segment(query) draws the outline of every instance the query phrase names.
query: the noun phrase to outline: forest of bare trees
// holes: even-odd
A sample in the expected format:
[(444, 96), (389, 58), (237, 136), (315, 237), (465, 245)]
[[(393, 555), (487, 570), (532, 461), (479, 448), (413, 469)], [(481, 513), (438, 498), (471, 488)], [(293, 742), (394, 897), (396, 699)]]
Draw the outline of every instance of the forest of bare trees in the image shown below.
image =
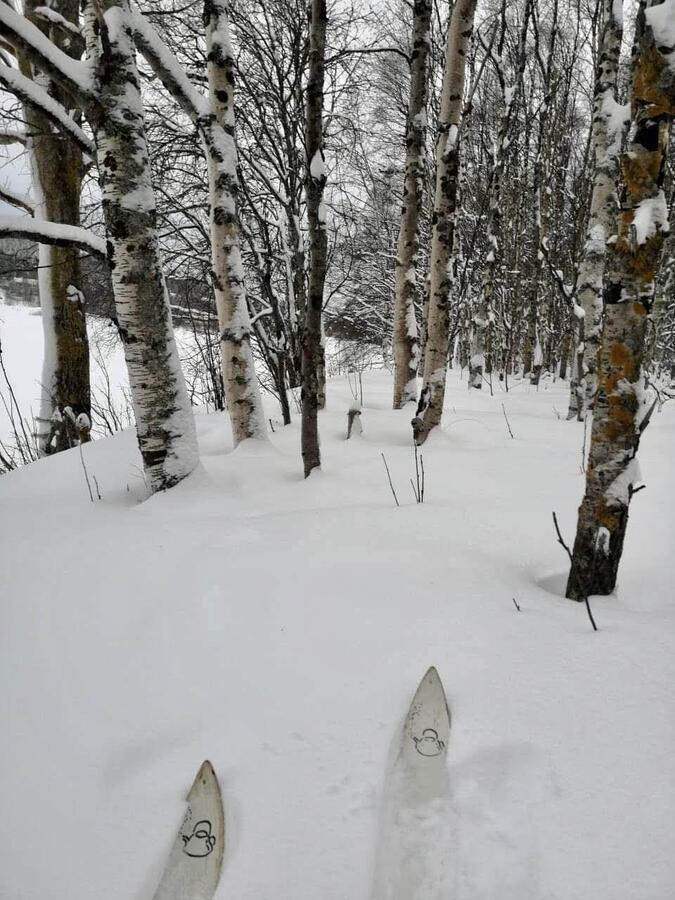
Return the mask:
[(0, 217), (0, 236), (28, 238), (38, 244), (39, 297), (46, 335), (37, 440), (40, 454), (52, 454), (90, 440), (91, 414), (86, 305), (81, 270), (86, 256), (105, 260), (111, 277), (115, 324), (124, 348), (137, 437), (149, 491), (169, 489), (195, 470), (199, 459), (193, 413), (175, 343), (167, 280), (196, 285), (212, 315), (197, 310), (208, 375), (229, 413), (234, 443), (267, 439), (263, 394), (276, 397), (284, 425), (299, 415), (304, 476), (321, 466), (321, 412), (326, 402), (327, 340), (350, 341), (357, 354), (375, 353), (393, 372), (393, 407), (400, 410), (401, 437), (420, 446), (441, 423), (448, 367), (465, 372), (468, 391), (497, 392), (554, 379), (569, 385), (569, 428), (585, 428), (591, 440), (566, 596), (578, 600), (613, 591), (633, 495), (642, 487), (637, 449), (656, 405), (668, 397), (675, 371), (675, 268), (674, 219), (675, 11), (673, 0), (416, 0), (387, 3), (313, 0), (170, 0), (147, 4), (126, 0), (4, 0), (0, 5), (2, 121), (0, 140), (7, 153), (30, 160), (31, 198), (2, 189), (2, 200), (16, 209)]

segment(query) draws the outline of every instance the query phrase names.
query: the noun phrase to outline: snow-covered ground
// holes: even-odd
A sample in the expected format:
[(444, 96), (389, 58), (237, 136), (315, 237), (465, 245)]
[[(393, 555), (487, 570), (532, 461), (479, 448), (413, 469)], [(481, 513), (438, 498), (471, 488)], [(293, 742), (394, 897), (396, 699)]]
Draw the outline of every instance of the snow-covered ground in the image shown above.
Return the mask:
[[(443, 427), (425, 444), (426, 502), (417, 505), (409, 481), (414, 472), (408, 410), (390, 411), (391, 378), (384, 372), (364, 376), (363, 435), (345, 441), (346, 412), (352, 398), (345, 379), (332, 379), (321, 424), (324, 470), (302, 480), (298, 421), (270, 435), (269, 442), (232, 448), (226, 415), (197, 415), (203, 465), (184, 484), (146, 501), (134, 435), (129, 431), (84, 447), (87, 470), (98, 480), (103, 500), (91, 504), (77, 450), (49, 458), (0, 478), (0, 544), (3, 562), (0, 644), (0, 788), (4, 813), (0, 827), (0, 898), (14, 900), (151, 900), (183, 813), (183, 798), (202, 759), (211, 758), (224, 791), (227, 840), (219, 900), (386, 900), (386, 879), (381, 875), (387, 760), (417, 684), (430, 664), (438, 667), (454, 716), (448, 754), (449, 797), (434, 826), (444, 860), (429, 860), (438, 880), (426, 885), (425, 900), (670, 900), (675, 886), (675, 626), (673, 538), (675, 534), (675, 408), (654, 416), (640, 450), (646, 489), (633, 500), (618, 595), (592, 600), (600, 631), (593, 634), (583, 606), (561, 598), (567, 561), (554, 535), (551, 512), (556, 509), (564, 535), (571, 541), (583, 482), (580, 466), (581, 427), (557, 417), (566, 407), (566, 385), (472, 394), (452, 372)], [(401, 506), (395, 507), (380, 453), (385, 453)], [(503, 402), (515, 437), (508, 437)]]

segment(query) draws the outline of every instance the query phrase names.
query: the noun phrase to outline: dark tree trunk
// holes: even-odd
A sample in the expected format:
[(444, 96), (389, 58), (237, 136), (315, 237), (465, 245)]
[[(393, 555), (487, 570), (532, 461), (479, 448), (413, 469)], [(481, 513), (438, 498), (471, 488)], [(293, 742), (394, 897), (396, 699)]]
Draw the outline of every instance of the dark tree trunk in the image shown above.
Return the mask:
[(321, 383), (319, 372), (323, 356), (321, 326), (324, 286), (327, 263), (327, 238), (323, 194), (326, 181), (323, 140), (323, 97), (326, 25), (326, 0), (312, 0), (309, 28), (310, 34), (309, 67), (307, 90), (306, 150), (307, 156), (306, 189), (309, 232), (309, 285), (302, 337), (302, 386), (301, 395), (302, 409), (301, 442), (305, 478), (320, 464), (318, 421)]

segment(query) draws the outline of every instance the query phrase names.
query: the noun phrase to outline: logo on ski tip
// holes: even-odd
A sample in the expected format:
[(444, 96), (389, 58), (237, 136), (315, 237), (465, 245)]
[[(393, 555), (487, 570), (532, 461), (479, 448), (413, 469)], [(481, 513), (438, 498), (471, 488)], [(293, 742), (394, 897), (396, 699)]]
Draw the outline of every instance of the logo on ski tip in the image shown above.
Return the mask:
[(415, 744), (416, 750), (420, 755), (427, 757), (434, 757), (440, 755), (445, 747), (445, 743), (439, 739), (437, 731), (432, 728), (427, 728), (422, 733), (420, 738), (413, 736), (413, 740)]
[(184, 844), (183, 851), (187, 856), (199, 858), (208, 856), (213, 851), (216, 841), (216, 837), (211, 834), (212, 825), (210, 821), (206, 820), (201, 820), (195, 824), (191, 834), (187, 835), (181, 835)]

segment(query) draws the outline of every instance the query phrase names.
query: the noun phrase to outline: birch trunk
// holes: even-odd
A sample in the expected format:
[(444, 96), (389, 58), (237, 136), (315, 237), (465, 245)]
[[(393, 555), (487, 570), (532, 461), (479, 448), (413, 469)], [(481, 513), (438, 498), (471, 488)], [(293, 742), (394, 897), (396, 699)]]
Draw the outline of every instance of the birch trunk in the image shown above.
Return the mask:
[(247, 438), (262, 438), (267, 435), (251, 345), (251, 325), (246, 299), (240, 244), (240, 225), (237, 204), (239, 190), (234, 112), (234, 59), (230, 42), (227, 3), (223, 0), (206, 0), (204, 5), (207, 51), (207, 68), (211, 117), (200, 123), (206, 151), (209, 178), (211, 246), (213, 271), (212, 276), (219, 321), (221, 354), (225, 392), (235, 445)]
[[(88, 339), (78, 249), (41, 245), (39, 249), (38, 283), (44, 336), (44, 349), (37, 437), (40, 451), (45, 454), (58, 452), (90, 439), (90, 384)], [(24, 111), (28, 136), (28, 149), (32, 172), (33, 196), (36, 218), (76, 226), (80, 225), (80, 196), (83, 167), (82, 152), (70, 138), (53, 128), (47, 118), (34, 107), (25, 104)], [(63, 29), (50, 27), (33, 13), (43, 3), (39, 0), (25, 0), (25, 17), (47, 35), (52, 31), (51, 39), (56, 46), (77, 60), (82, 54), (82, 41)], [(19, 63), (22, 73), (42, 84), (56, 101), (67, 106), (66, 97), (55, 82), (35, 70), (24, 53), (18, 53)], [(78, 0), (59, 0), (51, 7), (69, 22), (78, 23)]]
[(431, 0), (415, 0), (413, 14), (412, 50), (410, 69), (410, 92), (406, 131), (406, 155), (402, 213), (398, 241), (396, 264), (393, 335), (394, 375), (393, 409), (400, 409), (407, 403), (416, 401), (419, 346), (415, 309), (416, 281), (415, 259), (418, 249), (418, 226), (422, 196), (423, 173), (422, 168), (426, 128), (426, 105), (428, 82), (428, 62), (430, 43)]
[[(488, 253), (482, 277), (478, 307), (474, 316), (469, 363), (469, 387), (482, 390), (487, 353), (491, 348), (495, 320), (494, 297), (495, 285), (498, 280), (498, 266), (501, 253), (500, 244), (502, 236), (502, 191), (509, 130), (511, 126), (517, 93), (521, 83), (526, 61), (526, 40), (532, 0), (528, 0), (524, 12), (518, 47), (517, 67), (513, 84), (508, 88), (502, 71), (501, 45), (499, 49), (496, 62), (502, 97), (502, 107), (498, 134), (493, 150), (493, 161), (490, 182), (488, 222)], [(501, 8), (505, 29), (506, 9), (505, 2)], [(493, 362), (491, 352), (488, 361), (491, 367)]]
[(305, 478), (320, 465), (320, 456), (318, 426), (318, 410), (320, 406), (320, 387), (319, 368), (321, 364), (321, 319), (325, 276), (327, 264), (327, 237), (323, 194), (326, 181), (323, 142), (323, 99), (326, 23), (326, 0), (312, 0), (311, 7), (307, 96), (306, 146), (307, 158), (306, 189), (309, 234), (309, 280), (306, 310), (302, 335), (302, 380), (301, 399), (302, 407), (301, 444)]
[(414, 441), (422, 445), (431, 431), (441, 420), (445, 390), (449, 337), (449, 296), (452, 282), (451, 267), (455, 229), (460, 155), (460, 138), (459, 127), (461, 123), (466, 64), (466, 54), (473, 31), (476, 0), (455, 0), (448, 32), (436, 153), (436, 184), (431, 247), (429, 304), (423, 385), (415, 417), (412, 421)]
[(171, 487), (191, 472), (199, 461), (194, 421), (175, 344), (168, 294), (163, 274), (157, 238), (157, 220), (133, 39), (131, 33), (128, 0), (99, 0), (97, 29), (87, 28), (91, 57), (95, 60), (97, 100), (89, 114), (96, 134), (99, 173), (117, 317), (124, 348), (139, 444), (149, 488), (154, 492)]
[(579, 306), (575, 358), (575, 370), (570, 387), (570, 403), (568, 418), (577, 417), (580, 421), (591, 407), (596, 389), (596, 368), (602, 324), (603, 306), (603, 283), (607, 240), (615, 226), (617, 205), (616, 186), (622, 130), (614, 124), (620, 110), (615, 101), (616, 83), (622, 36), (621, 2), (617, 5), (616, 0), (603, 0), (603, 24), (595, 89), (592, 134), (595, 158), (592, 195), (585, 244), (579, 268), (576, 287), (576, 302)]
[(648, 320), (654, 296), (654, 283), (669, 217), (663, 187), (670, 130), (675, 111), (675, 67), (672, 63), (675, 39), (672, 27), (674, 0), (666, 0), (638, 12), (631, 99), (632, 115), (632, 137), (622, 158), (623, 196), (618, 221), (618, 234), (607, 259), (608, 276), (604, 294), (605, 311), (597, 373), (598, 386), (595, 400), (585, 494), (581, 505), (566, 596), (579, 601), (592, 594), (608, 594), (614, 589), (626, 531), (630, 500), (640, 481), (637, 453), (641, 435), (647, 423), (642, 400), (642, 369)]
[(523, 352), (524, 374), (530, 374), (530, 382), (535, 385), (539, 384), (544, 357), (542, 343), (541, 323), (545, 321), (544, 296), (542, 290), (545, 256), (548, 239), (551, 200), (547, 188), (551, 146), (549, 130), (552, 95), (554, 88), (554, 55), (558, 31), (558, 0), (553, 0), (551, 22), (546, 61), (541, 57), (539, 27), (535, 31), (535, 55), (542, 75), (544, 96), (542, 100), (534, 169), (534, 197), (535, 215), (533, 241), (536, 252), (527, 312), (527, 333)]

